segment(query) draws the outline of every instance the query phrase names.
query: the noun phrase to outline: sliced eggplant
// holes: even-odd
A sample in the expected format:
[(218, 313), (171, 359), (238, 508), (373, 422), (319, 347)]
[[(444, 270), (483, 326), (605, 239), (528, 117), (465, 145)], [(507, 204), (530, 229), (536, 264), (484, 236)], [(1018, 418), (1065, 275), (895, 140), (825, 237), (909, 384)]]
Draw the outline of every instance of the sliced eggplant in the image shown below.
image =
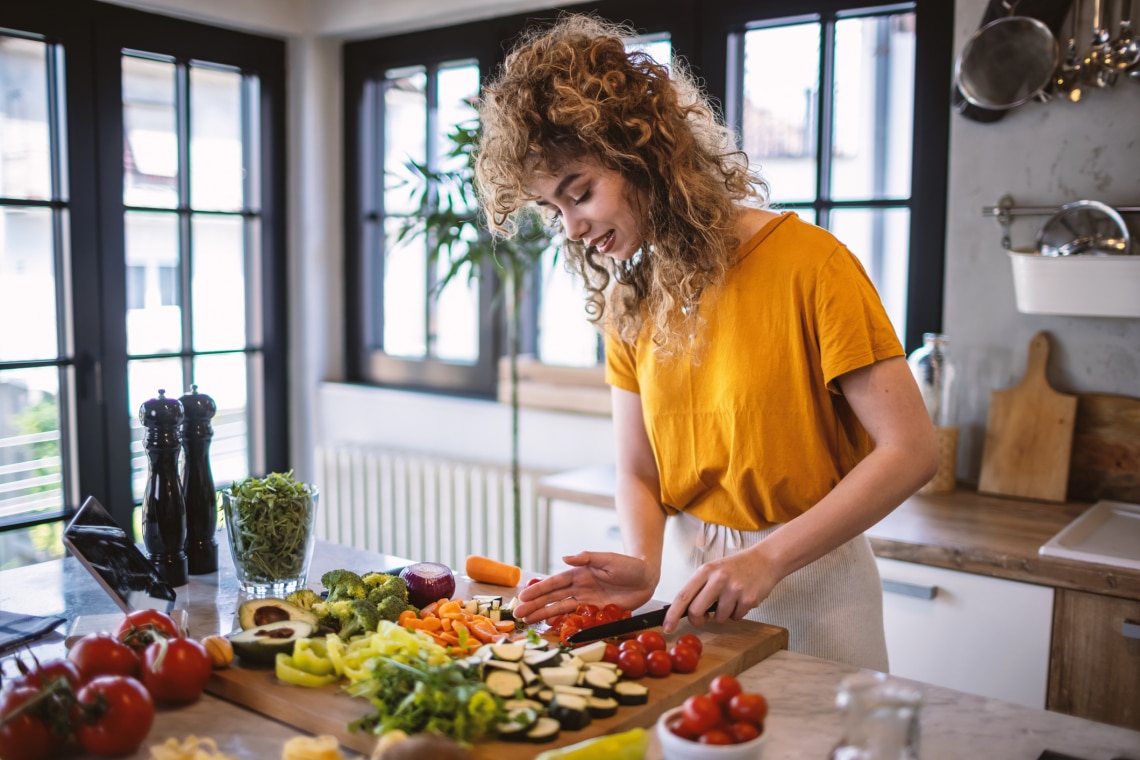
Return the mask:
[(557, 685), (552, 687), (556, 696), (560, 694), (567, 694), (587, 698), (594, 695), (593, 691), (589, 688), (565, 685)]
[(490, 648), (491, 657), (496, 660), (511, 662), (517, 662), (522, 661), (526, 650), (525, 644), (520, 642), (510, 643), (492, 644)]
[(537, 694), (533, 697), (544, 704), (549, 704), (554, 698), (554, 691), (548, 688), (544, 688), (539, 690)]
[(515, 673), (519, 673), (523, 663), (498, 660), (494, 659), (488, 659), (483, 662), (484, 667), (489, 669), (507, 670)]
[(527, 698), (538, 700), (540, 699), (540, 695), (544, 690), (552, 692), (551, 690), (545, 689), (540, 683), (536, 682), (535, 684), (525, 687), (524, 692)]
[(607, 668), (591, 667), (585, 672), (584, 685), (590, 688), (594, 695), (600, 697), (609, 697), (613, 695), (613, 690), (619, 679), (616, 671)]
[(543, 669), (562, 665), (562, 655), (558, 650), (538, 649), (528, 649), (524, 655), (524, 662), (531, 667), (537, 669)]
[(628, 681), (619, 681), (614, 687), (614, 697), (620, 705), (630, 706), (647, 704), (648, 700), (648, 688), (640, 684)]
[(588, 706), (587, 698), (571, 694), (555, 693), (554, 699), (549, 708), (550, 716), (558, 721), (562, 729), (574, 731), (581, 730), (590, 724), (591, 718)]
[(575, 656), (587, 663), (601, 662), (606, 650), (607, 642), (603, 641), (596, 641), (573, 650)]
[(553, 741), (557, 739), (560, 733), (561, 725), (558, 720), (548, 717), (540, 717), (532, 729), (526, 733), (526, 740), (533, 743), (545, 743)]
[(496, 727), (498, 732), (498, 738), (504, 741), (513, 742), (527, 741), (527, 734), (538, 722), (541, 711), (529, 708), (519, 708), (507, 711), (507, 719)]
[(528, 698), (512, 698), (504, 701), (503, 709), (508, 715), (517, 710), (529, 709), (540, 713), (544, 710), (544, 705), (536, 700)]
[(528, 687), (533, 685), (539, 681), (539, 677), (537, 673), (523, 662), (517, 664), (519, 665), (518, 670), (524, 681)]
[(611, 698), (603, 698), (592, 696), (587, 699), (587, 706), (592, 718), (601, 719), (612, 717), (617, 713), (619, 705), (615, 699)]
[(494, 669), (486, 677), (483, 683), (494, 693), (505, 699), (514, 697), (525, 688), (522, 677), (518, 673), (507, 670)]
[(580, 669), (566, 666), (548, 667), (539, 670), (540, 677), (545, 684), (552, 687), (559, 685), (568, 686), (573, 686), (577, 685)]

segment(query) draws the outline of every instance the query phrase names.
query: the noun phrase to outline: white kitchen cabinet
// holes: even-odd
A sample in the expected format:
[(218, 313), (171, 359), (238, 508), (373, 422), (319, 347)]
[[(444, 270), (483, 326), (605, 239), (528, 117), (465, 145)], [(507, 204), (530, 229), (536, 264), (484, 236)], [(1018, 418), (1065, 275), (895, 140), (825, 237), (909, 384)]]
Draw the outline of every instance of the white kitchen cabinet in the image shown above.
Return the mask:
[(615, 552), (621, 553), (623, 549), (616, 511), (609, 507), (595, 506), (552, 498), (549, 502), (549, 562), (548, 573), (559, 572), (567, 567), (562, 561), (562, 557), (584, 551)]
[(884, 588), (884, 618), (891, 674), (1041, 709), (1046, 705), (1054, 595), (1052, 588), (884, 558), (876, 558)]

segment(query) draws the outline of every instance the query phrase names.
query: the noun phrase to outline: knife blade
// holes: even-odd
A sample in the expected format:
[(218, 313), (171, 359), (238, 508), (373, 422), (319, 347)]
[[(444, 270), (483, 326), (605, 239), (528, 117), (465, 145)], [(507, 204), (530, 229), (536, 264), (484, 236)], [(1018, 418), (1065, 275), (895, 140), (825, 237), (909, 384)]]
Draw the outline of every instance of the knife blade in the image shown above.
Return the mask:
[[(661, 626), (671, 605), (667, 604), (658, 609), (633, 615), (628, 618), (593, 626), (579, 630), (567, 638), (567, 642), (575, 645), (623, 635)], [(713, 613), (716, 609), (715, 602), (706, 613)]]

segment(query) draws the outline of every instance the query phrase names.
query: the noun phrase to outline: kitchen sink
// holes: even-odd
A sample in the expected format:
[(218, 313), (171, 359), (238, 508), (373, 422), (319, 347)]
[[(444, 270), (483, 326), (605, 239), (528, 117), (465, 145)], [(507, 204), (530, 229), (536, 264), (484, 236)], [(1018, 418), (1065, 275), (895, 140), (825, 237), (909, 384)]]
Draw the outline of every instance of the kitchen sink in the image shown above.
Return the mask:
[(1040, 547), (1039, 554), (1140, 570), (1140, 504), (1103, 500), (1096, 503)]

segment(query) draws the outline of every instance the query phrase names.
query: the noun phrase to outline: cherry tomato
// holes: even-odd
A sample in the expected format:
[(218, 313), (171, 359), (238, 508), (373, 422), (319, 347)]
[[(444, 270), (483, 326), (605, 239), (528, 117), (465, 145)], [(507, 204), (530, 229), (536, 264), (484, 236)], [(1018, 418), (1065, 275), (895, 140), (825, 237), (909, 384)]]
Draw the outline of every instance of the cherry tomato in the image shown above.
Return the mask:
[(592, 621), (599, 611), (599, 607), (596, 605), (585, 603), (579, 603), (574, 613), (588, 620)]
[(600, 625), (606, 623), (612, 622), (618, 619), (613, 617), (605, 609), (601, 609), (593, 618), (595, 625)]
[(572, 624), (577, 625), (579, 630), (590, 627), (592, 624), (592, 619), (576, 613), (568, 614), (562, 625)]
[(628, 649), (619, 652), (618, 659), (618, 665), (621, 670), (624, 677), (635, 680), (644, 677), (647, 672), (647, 668), (646, 655), (642, 652), (635, 649)]
[(646, 656), (646, 668), (649, 676), (659, 678), (668, 676), (673, 671), (672, 661), (668, 653), (663, 650), (656, 650), (649, 652)]
[(621, 619), (626, 619), (631, 617), (632, 615), (632, 611), (630, 610), (622, 610), (621, 617)]
[(93, 678), (102, 675), (115, 675), (136, 676), (139, 671), (139, 659), (131, 648), (117, 640), (113, 635), (106, 633), (93, 633), (83, 637), (72, 646), (66, 658), (76, 665), (85, 684)]
[(723, 674), (714, 678), (709, 686), (709, 694), (717, 703), (723, 706), (728, 704), (733, 697), (742, 692), (741, 683), (731, 675)]
[(682, 644), (676, 644), (667, 652), (670, 658), (673, 670), (679, 673), (692, 673), (697, 667), (699, 659), (699, 653), (693, 647)]
[(624, 615), (624, 610), (619, 606), (612, 603), (608, 603), (603, 606), (602, 610), (609, 616), (611, 620), (616, 620), (623, 619)]
[(533, 577), (526, 582), (525, 587), (531, 586), (541, 581), (543, 578), (537, 577)]
[(683, 634), (677, 639), (676, 644), (683, 644), (695, 648), (699, 656), (703, 650), (703, 646), (700, 638), (693, 634)]
[(702, 735), (721, 724), (723, 719), (720, 706), (706, 694), (696, 694), (687, 698), (682, 705), (682, 714), (686, 730), (697, 735)]
[(660, 650), (667, 650), (667, 645), (666, 640), (661, 632), (653, 630), (641, 631), (635, 639), (644, 646), (647, 653)]
[(644, 655), (647, 654), (647, 650), (643, 644), (635, 639), (628, 639), (621, 642), (619, 649), (621, 652), (634, 650), (639, 652)]
[(603, 661), (614, 664), (618, 664), (619, 650), (619, 646), (611, 642), (606, 642), (605, 649), (603, 656)]
[(569, 641), (569, 637), (581, 630), (581, 625), (570, 620), (566, 620), (562, 622), (559, 631), (560, 641), (563, 646), (572, 646)]
[(154, 702), (144, 686), (134, 678), (126, 676), (99, 676), (88, 682), (77, 694), (77, 699), (87, 718), (79, 721), (75, 727), (75, 736), (84, 751), (103, 757), (124, 755), (135, 751), (147, 736), (154, 719)]
[(115, 638), (129, 646), (141, 656), (149, 644), (160, 638), (178, 638), (182, 634), (172, 616), (160, 611), (151, 609), (144, 609), (129, 612), (112, 633)]
[(683, 716), (679, 713), (666, 720), (666, 726), (671, 733), (688, 740), (696, 741), (700, 735), (691, 733), (685, 728)]
[(724, 730), (717, 728), (713, 728), (701, 734), (697, 741), (702, 744), (719, 745), (729, 745), (734, 743), (732, 737)]
[(768, 711), (767, 699), (762, 695), (754, 693), (744, 692), (732, 697), (728, 704), (728, 713), (733, 722), (745, 721), (752, 723), (759, 728), (762, 726)]
[(209, 654), (201, 643), (192, 639), (181, 638), (155, 642), (146, 648), (142, 670), (142, 681), (156, 702), (182, 704), (192, 702), (198, 698), (204, 689), (213, 669), (213, 664)]
[(55, 733), (39, 715), (39, 710), (30, 708), (14, 717), (10, 715), (41, 692), (38, 688), (25, 683), (6, 687), (0, 695), (0, 746), (5, 760), (46, 760), (60, 756), (65, 737)]
[(552, 632), (558, 632), (565, 620), (566, 616), (567, 615), (562, 614), (553, 616), (546, 621)]
[(741, 743), (755, 739), (760, 735), (760, 731), (758, 727), (752, 723), (743, 721), (739, 721), (731, 724), (728, 728), (728, 732), (735, 743)]

